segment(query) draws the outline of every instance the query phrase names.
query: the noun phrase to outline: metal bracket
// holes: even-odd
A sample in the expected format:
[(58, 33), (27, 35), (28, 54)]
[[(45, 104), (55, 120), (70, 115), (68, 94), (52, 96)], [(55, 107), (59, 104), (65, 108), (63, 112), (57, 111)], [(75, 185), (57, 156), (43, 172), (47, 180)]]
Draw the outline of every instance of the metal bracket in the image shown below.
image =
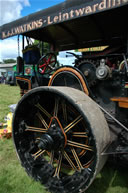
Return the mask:
[(103, 155), (113, 155), (124, 154), (128, 154), (128, 147), (119, 145), (120, 144), (116, 142), (118, 141), (114, 142), (113, 142), (105, 151), (100, 154)]

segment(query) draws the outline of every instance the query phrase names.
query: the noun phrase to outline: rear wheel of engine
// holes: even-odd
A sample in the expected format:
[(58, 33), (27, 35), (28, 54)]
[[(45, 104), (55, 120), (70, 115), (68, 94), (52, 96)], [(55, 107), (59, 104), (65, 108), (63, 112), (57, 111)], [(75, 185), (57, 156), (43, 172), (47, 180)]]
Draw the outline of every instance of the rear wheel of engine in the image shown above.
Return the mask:
[(46, 186), (50, 192), (57, 193), (77, 193), (82, 192), (87, 189), (94, 179), (97, 174), (103, 166), (106, 161), (106, 157), (100, 155), (109, 142), (109, 129), (102, 113), (95, 102), (94, 102), (82, 92), (72, 88), (66, 87), (40, 87), (32, 90), (22, 97), (21, 101), (18, 103), (13, 120), (13, 137), (16, 149), (19, 157), (23, 166), (29, 175), (31, 175), (34, 179), (39, 181)]

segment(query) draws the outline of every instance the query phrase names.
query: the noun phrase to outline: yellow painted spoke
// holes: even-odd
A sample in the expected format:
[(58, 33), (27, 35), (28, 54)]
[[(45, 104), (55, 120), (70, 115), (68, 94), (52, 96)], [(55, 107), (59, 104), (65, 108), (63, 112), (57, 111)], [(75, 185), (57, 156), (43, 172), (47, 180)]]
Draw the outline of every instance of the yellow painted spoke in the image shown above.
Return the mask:
[(43, 118), (41, 114), (39, 112), (36, 114), (46, 129), (48, 129), (48, 126), (46, 122)]
[(75, 159), (78, 166), (79, 170), (83, 169), (83, 167), (79, 158), (74, 148), (71, 148), (72, 153)]
[(59, 175), (61, 167), (62, 159), (62, 153), (60, 153), (59, 156), (58, 162), (55, 172), (54, 177), (57, 177), (59, 180)]
[(42, 150), (41, 149), (34, 154), (32, 154), (33, 157), (40, 153)]
[(73, 132), (72, 135), (74, 137), (79, 137), (88, 138), (87, 133), (88, 132)]
[(83, 118), (80, 114), (76, 119), (67, 126), (64, 128), (65, 133), (66, 133), (72, 128), (80, 122)]
[(39, 103), (35, 105), (38, 109), (42, 111), (48, 118), (49, 118), (53, 117), (42, 107)]
[(41, 132), (45, 133), (47, 130), (48, 129), (34, 127), (29, 126), (25, 126), (28, 128), (24, 130), (27, 131), (32, 131), (37, 132)]
[(64, 156), (72, 168), (73, 170), (77, 170), (77, 169), (72, 161), (66, 152), (64, 150)]
[(45, 152), (45, 150), (40, 150), (31, 156), (35, 157), (34, 158), (34, 160), (35, 160)]
[(87, 135), (89, 133), (87, 132), (74, 132), (71, 134), (82, 135)]
[(92, 151), (93, 151), (92, 147), (87, 145), (82, 144), (77, 142), (72, 142), (74, 141), (67, 140), (67, 145), (74, 147), (80, 148), (85, 150)]
[(51, 159), (50, 158), (50, 163), (52, 166), (54, 159), (54, 151), (51, 151), (50, 157)]

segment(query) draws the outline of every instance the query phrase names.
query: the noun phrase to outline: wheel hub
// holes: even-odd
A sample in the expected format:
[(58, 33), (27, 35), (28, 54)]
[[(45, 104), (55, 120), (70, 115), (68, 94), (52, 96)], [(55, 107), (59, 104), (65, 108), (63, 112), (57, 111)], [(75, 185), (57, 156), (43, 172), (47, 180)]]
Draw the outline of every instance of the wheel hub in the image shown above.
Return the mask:
[(56, 150), (62, 150), (66, 144), (66, 137), (63, 132), (62, 127), (59, 121), (56, 117), (53, 117), (51, 120), (51, 122), (47, 132), (44, 134), (42, 136), (39, 140), (38, 147), (43, 150), (51, 151)]

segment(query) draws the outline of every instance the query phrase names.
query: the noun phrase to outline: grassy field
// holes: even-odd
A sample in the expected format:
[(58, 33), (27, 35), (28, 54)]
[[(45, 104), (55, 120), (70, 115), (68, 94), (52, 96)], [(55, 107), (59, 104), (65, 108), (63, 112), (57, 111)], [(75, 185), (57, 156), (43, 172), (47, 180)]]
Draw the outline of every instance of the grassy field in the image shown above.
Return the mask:
[(9, 107), (7, 107), (11, 104), (16, 104), (17, 102), (20, 98), (20, 92), (18, 87), (14, 86), (15, 87), (11, 87), (8, 85), (0, 84), (0, 122), (3, 122), (4, 120), (5, 115), (9, 112)]
[[(12, 139), (7, 140), (3, 139), (4, 140), (0, 140), (0, 193), (49, 193), (37, 182), (35, 182), (29, 177), (27, 175), (23, 168), (22, 168), (16, 155)], [(86, 193), (128, 193), (128, 169), (124, 171), (122, 170), (118, 170), (112, 167), (110, 167), (110, 164), (107, 164), (97, 177), (91, 186)], [(0, 83), (0, 122), (3, 122), (4, 118), (4, 117), (9, 111), (8, 105), (18, 103), (16, 102), (20, 99), (19, 92), (19, 88), (17, 87), (11, 87), (7, 85), (1, 85)]]

